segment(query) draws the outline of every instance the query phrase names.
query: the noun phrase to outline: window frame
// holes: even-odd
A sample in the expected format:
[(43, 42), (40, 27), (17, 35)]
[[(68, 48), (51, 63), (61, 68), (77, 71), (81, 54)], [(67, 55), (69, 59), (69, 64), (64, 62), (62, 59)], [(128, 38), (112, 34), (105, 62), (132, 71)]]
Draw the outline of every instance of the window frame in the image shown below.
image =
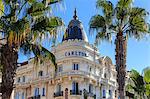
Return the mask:
[(42, 96), (45, 96), (46, 94), (45, 95), (46, 91), (44, 86), (42, 89)]
[(72, 71), (73, 70), (79, 70), (79, 63), (73, 63)]

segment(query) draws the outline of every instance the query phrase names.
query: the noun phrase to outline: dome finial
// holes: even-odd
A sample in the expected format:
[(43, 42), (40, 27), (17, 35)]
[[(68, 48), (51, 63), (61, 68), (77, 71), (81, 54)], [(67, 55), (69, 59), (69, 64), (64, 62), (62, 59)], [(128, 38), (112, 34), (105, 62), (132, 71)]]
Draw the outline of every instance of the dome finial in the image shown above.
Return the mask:
[(77, 17), (77, 12), (75, 7), (73, 19), (74, 18), (76, 21)]

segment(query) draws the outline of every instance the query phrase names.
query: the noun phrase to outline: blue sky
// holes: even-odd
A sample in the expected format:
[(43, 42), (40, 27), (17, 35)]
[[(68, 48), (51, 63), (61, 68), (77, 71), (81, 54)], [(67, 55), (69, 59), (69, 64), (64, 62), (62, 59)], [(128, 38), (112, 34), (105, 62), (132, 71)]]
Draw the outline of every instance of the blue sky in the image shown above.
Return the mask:
[[(96, 0), (64, 0), (62, 3), (55, 6), (54, 7), (55, 10), (53, 12), (54, 15), (61, 17), (64, 21), (65, 25), (67, 26), (70, 20), (72, 19), (74, 10), (75, 8), (77, 9), (77, 13), (78, 17), (81, 21), (84, 26), (84, 28), (88, 36), (89, 42), (92, 43), (93, 43), (94, 39), (95, 38), (90, 36), (88, 31), (89, 29), (89, 21), (92, 16), (98, 13), (99, 13), (100, 10), (97, 10), (95, 6)], [(133, 68), (141, 72), (144, 67), (150, 66), (150, 39), (145, 39), (138, 41), (137, 41), (132, 38), (128, 40), (127, 55), (127, 70), (131, 70)], [(103, 42), (98, 46), (101, 56), (108, 56), (112, 58), (114, 65), (115, 63), (115, 47), (114, 43), (110, 44), (107, 42)], [(149, 0), (135, 0), (134, 5), (137, 6), (145, 8), (149, 13), (150, 11)], [(25, 59), (21, 53), (19, 61), (21, 61)], [(50, 49), (49, 45), (48, 43), (45, 47)], [(118, 0), (113, 0), (111, 1), (115, 2)], [(60, 39), (62, 36), (61, 34)], [(57, 41), (60, 42), (60, 40)]]

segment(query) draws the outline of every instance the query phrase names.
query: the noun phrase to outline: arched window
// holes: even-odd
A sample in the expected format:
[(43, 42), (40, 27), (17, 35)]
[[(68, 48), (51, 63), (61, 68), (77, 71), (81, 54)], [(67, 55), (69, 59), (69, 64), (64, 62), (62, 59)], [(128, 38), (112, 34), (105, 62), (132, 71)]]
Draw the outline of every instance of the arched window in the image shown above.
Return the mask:
[(18, 84), (20, 81), (20, 77), (18, 77), (18, 82), (17, 80)]
[(67, 52), (65, 52), (65, 56), (67, 56)]
[(105, 72), (104, 77), (105, 78), (107, 78), (107, 74)]
[(42, 96), (45, 96), (45, 88), (43, 88), (42, 91)]
[(90, 73), (92, 70), (91, 66), (89, 69)]
[(111, 99), (112, 96), (112, 92), (113, 91), (109, 90), (109, 95)]
[(15, 99), (19, 99), (19, 92), (17, 92), (15, 98)]
[(79, 64), (75, 63), (73, 63), (73, 68), (71, 69), (75, 70), (79, 70)]
[(79, 91), (78, 87), (78, 83), (74, 81), (72, 84), (72, 92), (74, 93), (78, 93), (78, 89)]
[(79, 55), (80, 57), (81, 53), (79, 50)]
[(68, 52), (68, 56), (70, 56), (70, 52)]
[(57, 92), (61, 92), (61, 84), (58, 84), (57, 87), (56, 91), (57, 89)]
[(39, 95), (39, 88), (35, 88), (34, 93), (35, 96)]
[(62, 72), (63, 70), (63, 66), (61, 65), (59, 66), (58, 67), (57, 72)]
[(78, 55), (77, 52), (78, 51), (75, 51), (75, 55)]
[(72, 55), (74, 55), (74, 51), (72, 51)]
[(43, 76), (43, 71), (39, 71), (39, 75), (38, 73), (39, 76)]
[(22, 82), (25, 82), (25, 76), (23, 76), (22, 79), (23, 79)]
[(106, 98), (106, 92), (107, 91), (103, 90), (103, 98)]
[(93, 85), (91, 84), (89, 84), (89, 93), (93, 93)]
[(22, 94), (22, 99), (25, 99), (24, 96), (25, 98), (24, 91)]

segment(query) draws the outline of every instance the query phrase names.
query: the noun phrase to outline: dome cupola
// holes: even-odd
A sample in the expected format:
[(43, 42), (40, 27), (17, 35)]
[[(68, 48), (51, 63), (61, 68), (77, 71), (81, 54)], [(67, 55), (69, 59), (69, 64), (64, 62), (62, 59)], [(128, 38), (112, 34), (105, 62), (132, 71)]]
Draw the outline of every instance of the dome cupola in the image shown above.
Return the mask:
[(68, 28), (67, 28), (62, 40), (63, 41), (71, 39), (71, 40), (74, 39), (82, 40), (88, 42), (87, 36), (85, 32), (82, 24), (81, 21), (80, 22), (77, 16), (77, 12), (75, 8), (73, 19), (69, 22)]

